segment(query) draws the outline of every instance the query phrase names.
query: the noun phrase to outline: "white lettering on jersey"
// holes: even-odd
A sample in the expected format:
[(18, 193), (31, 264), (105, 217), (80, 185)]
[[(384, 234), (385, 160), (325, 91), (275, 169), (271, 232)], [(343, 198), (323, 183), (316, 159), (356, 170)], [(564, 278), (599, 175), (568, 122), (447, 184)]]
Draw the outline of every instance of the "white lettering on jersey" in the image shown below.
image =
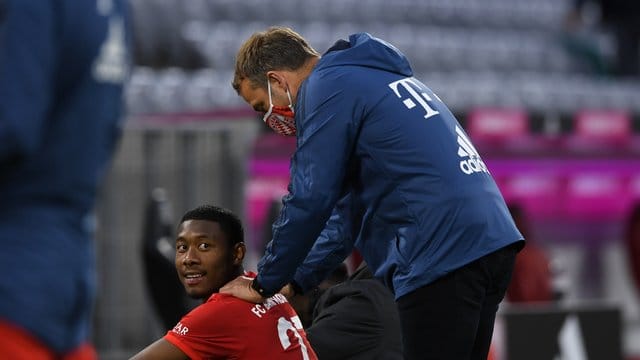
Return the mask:
[(178, 322), (178, 323), (172, 330), (172, 332), (177, 334), (183, 336), (187, 334), (189, 330), (189, 328), (185, 326), (180, 322)]
[(261, 318), (263, 314), (274, 306), (286, 303), (288, 303), (288, 301), (284, 295), (278, 293), (273, 296), (267, 299), (261, 304), (256, 304), (251, 308), (251, 312), (260, 318)]
[(302, 331), (302, 327), (297, 327), (297, 325), (294, 319), (299, 320), (296, 322), (300, 323), (299, 319), (296, 315), (292, 320), (294, 321), (290, 321), (283, 317), (279, 317), (278, 322), (277, 329), (279, 338), (282, 346), (284, 350), (286, 350), (293, 345), (289, 337), (289, 333), (296, 337), (299, 344), (302, 355), (303, 360), (309, 360), (309, 356), (307, 348), (302, 337), (298, 331)]
[(410, 97), (404, 98), (403, 103), (408, 109), (412, 109), (416, 106), (416, 102), (421, 105), (425, 112), (424, 118), (426, 119), (438, 114), (440, 113), (432, 108), (427, 101), (434, 101), (426, 92), (419, 92), (415, 89), (420, 89), (420, 84), (413, 78), (406, 78), (388, 84), (398, 98), (403, 98), (403, 96), (400, 92), (400, 86), (406, 90), (409, 93)]
[(251, 312), (253, 312), (257, 317), (261, 318), (263, 314), (265, 314), (267, 310), (261, 305), (263, 304), (256, 304), (252, 307)]
[(272, 307), (277, 305), (286, 303), (288, 302), (285, 296), (279, 293), (278, 293), (273, 296), (265, 300), (263, 304), (266, 309), (268, 310)]

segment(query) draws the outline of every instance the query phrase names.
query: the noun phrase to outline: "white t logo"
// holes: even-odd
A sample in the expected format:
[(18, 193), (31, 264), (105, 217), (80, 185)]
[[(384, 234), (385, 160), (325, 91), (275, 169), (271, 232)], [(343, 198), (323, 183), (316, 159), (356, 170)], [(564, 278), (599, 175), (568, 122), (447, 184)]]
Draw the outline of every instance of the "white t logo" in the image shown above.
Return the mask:
[(405, 78), (388, 84), (399, 99), (403, 97), (400, 93), (399, 88), (399, 84), (409, 93), (410, 97), (404, 98), (403, 103), (409, 110), (416, 106), (416, 102), (421, 105), (426, 112), (424, 116), (425, 119), (440, 113), (429, 106), (428, 101), (433, 101), (431, 97), (425, 92), (417, 93), (416, 88), (420, 89), (420, 84), (413, 78)]

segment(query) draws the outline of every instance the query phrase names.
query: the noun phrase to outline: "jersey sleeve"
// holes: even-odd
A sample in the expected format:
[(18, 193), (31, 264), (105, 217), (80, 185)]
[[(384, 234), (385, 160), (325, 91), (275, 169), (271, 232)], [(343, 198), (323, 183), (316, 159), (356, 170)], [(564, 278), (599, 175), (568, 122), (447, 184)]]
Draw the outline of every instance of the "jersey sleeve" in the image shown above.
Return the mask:
[(354, 216), (350, 193), (339, 201), (325, 227), (301, 266), (297, 270), (294, 276), (294, 280), (301, 288), (305, 292), (311, 289), (327, 278), (330, 273), (342, 262), (346, 259), (353, 249), (355, 234), (353, 235), (352, 216)]
[(241, 353), (243, 345), (238, 341), (245, 334), (239, 334), (238, 330), (233, 325), (238, 312), (234, 311), (233, 304), (219, 299), (211, 300), (197, 307), (183, 317), (177, 325), (165, 335), (165, 339), (180, 349), (192, 359), (226, 358)]

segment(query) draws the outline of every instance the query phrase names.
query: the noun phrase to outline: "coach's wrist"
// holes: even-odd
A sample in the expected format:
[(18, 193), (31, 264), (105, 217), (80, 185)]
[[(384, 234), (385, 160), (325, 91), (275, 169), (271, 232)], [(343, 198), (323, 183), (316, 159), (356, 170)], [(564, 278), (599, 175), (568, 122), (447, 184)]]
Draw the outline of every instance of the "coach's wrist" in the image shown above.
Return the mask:
[(295, 280), (290, 280), (292, 281), (288, 284), (290, 285), (294, 296), (303, 294), (303, 291), (301, 287)]
[(272, 297), (275, 293), (269, 292), (261, 286), (261, 285), (257, 280), (257, 278), (254, 278), (251, 283), (251, 288), (255, 290), (258, 294), (264, 298)]

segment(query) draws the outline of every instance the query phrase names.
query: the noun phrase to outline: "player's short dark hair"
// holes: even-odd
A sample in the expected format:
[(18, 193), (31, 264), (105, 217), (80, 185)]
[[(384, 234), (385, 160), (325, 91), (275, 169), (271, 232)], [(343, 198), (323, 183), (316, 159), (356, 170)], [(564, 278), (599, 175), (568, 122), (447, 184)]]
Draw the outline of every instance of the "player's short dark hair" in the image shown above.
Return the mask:
[(244, 241), (244, 232), (241, 220), (236, 214), (229, 210), (221, 207), (205, 204), (188, 211), (185, 213), (180, 221), (180, 224), (189, 220), (205, 220), (218, 223), (222, 231), (226, 236), (231, 246)]

